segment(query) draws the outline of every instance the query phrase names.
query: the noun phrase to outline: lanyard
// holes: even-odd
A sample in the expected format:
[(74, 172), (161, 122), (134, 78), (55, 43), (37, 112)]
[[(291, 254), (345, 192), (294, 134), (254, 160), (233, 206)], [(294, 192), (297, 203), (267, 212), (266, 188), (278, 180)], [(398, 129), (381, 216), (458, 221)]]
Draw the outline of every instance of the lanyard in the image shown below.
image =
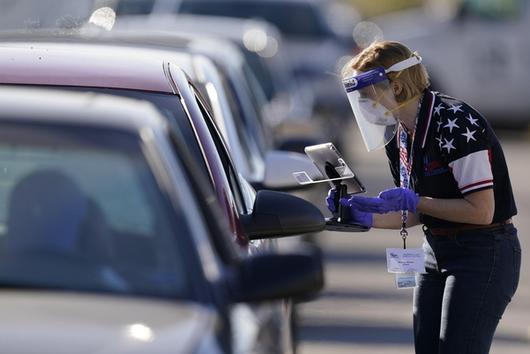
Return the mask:
[(400, 124), (398, 129), (399, 133), (399, 150), (400, 164), (399, 168), (400, 172), (400, 187), (406, 188), (410, 188), (410, 178), (412, 171), (414, 151), (415, 129), (413, 132), (411, 138), (411, 143), (410, 156), (408, 150), (408, 135), (404, 127)]
[[(419, 101), (416, 116), (416, 120), (413, 132), (412, 131), (411, 141), (410, 156), (407, 148), (408, 142), (408, 135), (404, 126), (400, 122), (398, 129), (399, 162), (400, 182), (400, 187), (405, 188), (410, 188), (410, 180), (414, 158), (414, 143), (417, 125), (423, 99), (423, 95)], [(402, 224), (400, 234), (403, 240), (403, 248), (406, 249), (406, 239), (408, 235), (408, 231), (406, 230), (406, 226), (408, 215), (408, 210), (402, 210)]]
[[(400, 187), (405, 188), (410, 188), (410, 179), (412, 171), (414, 150), (414, 143), (416, 130), (416, 126), (412, 134), (411, 141), (410, 156), (407, 148), (408, 142), (408, 135), (404, 127), (400, 124), (398, 128), (399, 146), (399, 157)], [(406, 230), (406, 226), (408, 215), (408, 210), (402, 210), (402, 226), (400, 232), (400, 234), (403, 240), (403, 248), (406, 249), (406, 239), (408, 235), (408, 231)]]

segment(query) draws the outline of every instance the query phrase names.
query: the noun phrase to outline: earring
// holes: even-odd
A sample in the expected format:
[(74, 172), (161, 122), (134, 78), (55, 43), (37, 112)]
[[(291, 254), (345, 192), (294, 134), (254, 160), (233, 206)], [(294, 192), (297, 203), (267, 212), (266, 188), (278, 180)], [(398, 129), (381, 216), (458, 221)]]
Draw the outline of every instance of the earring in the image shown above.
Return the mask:
[(396, 83), (395, 82), (392, 86), (393, 92), (395, 96), (398, 96), (399, 95), (401, 91), (401, 87)]

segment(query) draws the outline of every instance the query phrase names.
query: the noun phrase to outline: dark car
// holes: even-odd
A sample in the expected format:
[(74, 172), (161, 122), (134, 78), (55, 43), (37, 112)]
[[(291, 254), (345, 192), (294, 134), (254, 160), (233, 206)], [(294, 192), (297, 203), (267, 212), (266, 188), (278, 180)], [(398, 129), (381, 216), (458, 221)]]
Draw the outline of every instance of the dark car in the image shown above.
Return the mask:
[[(253, 336), (239, 337), (238, 328), (255, 329), (251, 316), (241, 311), (245, 303), (259, 303), (287, 297), (311, 295), (322, 286), (322, 268), (318, 257), (304, 253), (285, 255), (267, 254), (239, 259), (225, 245), (230, 236), (222, 222), (213, 191), (183, 142), (174, 138), (177, 132), (152, 104), (143, 101), (90, 93), (77, 93), (14, 87), (0, 88), (0, 154), (2, 161), (0, 212), (0, 309), (2, 313), (0, 336), (3, 351), (13, 353), (57, 352), (74, 353), (212, 353), (282, 351), (273, 343)], [(318, 213), (291, 197), (284, 201), (298, 203), (306, 217), (319, 219)], [(256, 205), (256, 212), (270, 212), (266, 206)]]

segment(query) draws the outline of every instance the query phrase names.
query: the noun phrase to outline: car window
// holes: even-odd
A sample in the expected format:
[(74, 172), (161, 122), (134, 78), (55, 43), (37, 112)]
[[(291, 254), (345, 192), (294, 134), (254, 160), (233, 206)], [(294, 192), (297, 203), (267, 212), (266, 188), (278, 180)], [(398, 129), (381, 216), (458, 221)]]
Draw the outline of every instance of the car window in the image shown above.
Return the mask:
[(140, 142), (136, 136), (117, 131), (86, 127), (54, 126), (35, 124), (4, 124), (0, 126), (0, 234), (0, 283), (31, 287), (41, 287), (72, 290), (86, 290), (160, 296), (189, 297), (190, 281), (186, 267), (185, 239), (190, 232), (188, 225), (178, 208), (171, 207), (161, 191), (143, 154)]
[(237, 172), (233, 165), (225, 143), (211, 116), (200, 99), (197, 96), (197, 102), (202, 114), (206, 121), (210, 133), (215, 144), (220, 158), (224, 167), (226, 176), (228, 177), (229, 185), (237, 207), (240, 214), (247, 214), (248, 209), (244, 202), (241, 189), (239, 185), (239, 180)]
[(303, 3), (293, 3), (266, 1), (207, 1), (185, 0), (178, 6), (178, 12), (244, 18), (261, 18), (275, 25), (286, 37), (311, 38), (325, 37), (330, 36), (330, 32), (324, 24), (316, 10), (311, 4)]
[(261, 121), (262, 115), (261, 109), (266, 103), (264, 94), (247, 64), (243, 64), (239, 69), (237, 76), (229, 75), (223, 70), (222, 75), (229, 90), (235, 94), (240, 113), (239, 115), (242, 119), (243, 125), (247, 130), (249, 135), (252, 136), (252, 145), (257, 149), (257, 153), (264, 156), (266, 151), (270, 148), (271, 143), (266, 136), (265, 130)]
[(208, 168), (205, 162), (198, 142), (188, 119), (177, 96), (173, 94), (136, 90), (130, 90), (110, 88), (65, 87), (60, 89), (109, 94), (148, 101), (154, 104), (158, 109), (168, 120), (169, 125), (174, 127), (173, 131), (178, 133), (178, 137), (184, 139), (185, 144), (198, 166), (205, 175), (209, 176)]
[[(237, 207), (237, 212), (244, 213), (246, 210), (242, 201), (241, 194), (237, 194), (237, 189), (234, 188), (233, 177), (227, 168), (224, 160), (220, 161), (225, 169), (224, 173), (226, 177), (227, 182), (215, 181), (213, 175), (211, 174), (209, 165), (216, 165), (208, 160), (208, 154), (204, 155), (201, 148), (201, 144), (198, 139), (195, 130), (191, 125), (190, 119), (184, 111), (178, 96), (173, 94), (168, 94), (134, 90), (107, 89), (95, 88), (69, 88), (78, 90), (100, 92), (139, 99), (147, 100), (153, 103), (168, 119), (169, 126), (175, 126), (176, 138), (180, 138), (184, 139), (184, 143), (194, 161), (201, 170), (205, 176), (210, 176), (211, 187), (218, 190), (228, 189)], [(236, 239), (240, 236), (237, 230), (231, 230), (235, 233)], [(201, 106), (202, 111), (205, 118), (207, 110)], [(231, 216), (226, 216), (233, 221)], [(219, 202), (224, 203), (220, 198)], [(229, 214), (232, 212), (225, 210)], [(236, 212), (234, 207), (234, 213)]]
[(240, 46), (241, 49), (246, 61), (256, 76), (257, 80), (263, 91), (266, 97), (267, 101), (271, 101), (279, 92), (280, 88), (276, 87), (275, 80), (272, 74), (261, 56), (257, 53), (253, 51), (249, 50), (245, 46)]
[(220, 75), (222, 87), (229, 106), (232, 117), (236, 126), (236, 131), (245, 157), (248, 170), (252, 173), (254, 173), (259, 170), (260, 156), (259, 150), (255, 141), (254, 142), (246, 126), (243, 112), (233, 87), (224, 75)]
[(250, 98), (253, 105), (258, 113), (256, 122), (254, 122), (256, 132), (255, 135), (261, 142), (261, 148), (263, 153), (271, 148), (273, 144), (272, 139), (272, 132), (269, 123), (264, 120), (273, 119), (276, 117), (265, 117), (262, 109), (266, 103), (266, 98), (259, 84), (257, 79), (251, 69), (247, 65), (243, 65), (242, 68), (243, 74), (251, 93)]

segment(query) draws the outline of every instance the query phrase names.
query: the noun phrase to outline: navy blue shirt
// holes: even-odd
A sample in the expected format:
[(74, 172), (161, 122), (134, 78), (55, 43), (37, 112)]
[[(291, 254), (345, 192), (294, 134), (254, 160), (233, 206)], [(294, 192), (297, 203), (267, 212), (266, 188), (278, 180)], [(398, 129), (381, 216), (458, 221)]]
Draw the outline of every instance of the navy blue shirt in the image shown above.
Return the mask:
[[(425, 90), (419, 112), (414, 143), (414, 158), (411, 179), (411, 188), (421, 196), (446, 199), (461, 198), (468, 194), (487, 189), (493, 189), (495, 200), (495, 211), (492, 223), (502, 222), (517, 214), (515, 203), (507, 167), (502, 148), (489, 123), (474, 109), (464, 102), (440, 93)], [(394, 183), (399, 187), (399, 149), (396, 137), (385, 146)], [(420, 221), (429, 227), (454, 227), (460, 225), (420, 213)], [(409, 150), (411, 145), (409, 136)]]

